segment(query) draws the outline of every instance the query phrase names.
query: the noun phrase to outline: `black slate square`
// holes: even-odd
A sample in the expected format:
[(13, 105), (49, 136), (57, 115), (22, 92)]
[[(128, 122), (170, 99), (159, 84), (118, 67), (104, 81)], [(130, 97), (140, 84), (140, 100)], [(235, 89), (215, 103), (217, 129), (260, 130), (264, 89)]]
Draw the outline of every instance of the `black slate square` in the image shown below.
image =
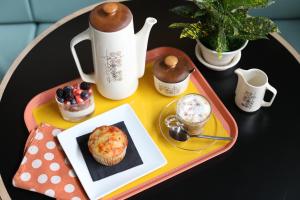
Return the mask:
[(143, 164), (143, 162), (136, 148), (128, 131), (124, 122), (123, 121), (112, 125), (119, 128), (127, 135), (128, 141), (128, 145), (124, 159), (119, 163), (117, 165), (111, 166), (105, 166), (97, 162), (89, 151), (88, 148), (88, 141), (90, 133), (76, 138), (83, 156), (85, 162), (90, 174), (93, 181), (97, 181), (112, 175), (126, 170), (137, 166)]

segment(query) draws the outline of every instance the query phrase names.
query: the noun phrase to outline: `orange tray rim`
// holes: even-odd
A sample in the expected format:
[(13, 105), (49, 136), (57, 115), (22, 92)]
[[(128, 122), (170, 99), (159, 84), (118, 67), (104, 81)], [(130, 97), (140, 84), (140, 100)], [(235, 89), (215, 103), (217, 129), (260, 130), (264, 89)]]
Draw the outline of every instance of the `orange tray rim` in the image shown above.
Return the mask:
[[(206, 90), (205, 92), (213, 101), (214, 112), (217, 111), (216, 115), (219, 117), (222, 115), (220, 119), (223, 125), (223, 123), (228, 125), (230, 129), (230, 134), (233, 139), (231, 142), (205, 155), (195, 159), (171, 170), (155, 177), (126, 191), (119, 194), (109, 199), (122, 199), (127, 198), (147, 189), (162, 182), (183, 172), (206, 161), (219, 155), (229, 150), (236, 142), (238, 135), (238, 127), (236, 122), (233, 117), (219, 98), (209, 84), (195, 65), (190, 58), (182, 51), (178, 49), (171, 47), (158, 47), (147, 52), (146, 64), (152, 61), (156, 58), (163, 55), (171, 54), (184, 57), (195, 69), (195, 71), (191, 77), (193, 83), (200, 80), (204, 83), (201, 87)], [(59, 85), (35, 95), (29, 102), (26, 107), (24, 113), (24, 118), (25, 124), (29, 132), (34, 129), (37, 125), (32, 113), (32, 110), (36, 107), (41, 105), (49, 101), (53, 96), (56, 89), (77, 81), (81, 79), (77, 79), (72, 81), (65, 83)], [(225, 116), (226, 120), (224, 121)]]

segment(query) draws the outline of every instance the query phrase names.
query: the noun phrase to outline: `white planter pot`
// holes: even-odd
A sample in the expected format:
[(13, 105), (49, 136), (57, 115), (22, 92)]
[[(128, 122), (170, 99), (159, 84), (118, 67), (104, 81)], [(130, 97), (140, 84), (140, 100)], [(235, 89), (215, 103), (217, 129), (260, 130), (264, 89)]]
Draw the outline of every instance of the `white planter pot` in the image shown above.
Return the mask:
[(231, 63), (234, 57), (238, 55), (246, 46), (248, 43), (248, 41), (247, 41), (238, 49), (234, 51), (227, 52), (223, 52), (222, 55), (222, 56), (220, 59), (217, 52), (208, 48), (202, 44), (198, 39), (197, 42), (197, 43), (200, 48), (202, 57), (203, 57), (206, 62), (212, 65), (217, 66), (225, 66)]

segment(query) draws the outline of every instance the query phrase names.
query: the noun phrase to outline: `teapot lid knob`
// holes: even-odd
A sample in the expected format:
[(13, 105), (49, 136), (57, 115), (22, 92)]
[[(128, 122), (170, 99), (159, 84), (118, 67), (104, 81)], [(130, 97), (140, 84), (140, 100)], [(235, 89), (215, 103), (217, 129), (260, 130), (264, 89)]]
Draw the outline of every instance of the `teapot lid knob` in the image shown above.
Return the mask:
[(118, 9), (118, 5), (117, 3), (113, 3), (114, 2), (110, 3), (107, 3), (103, 5), (103, 10), (106, 14), (110, 15), (114, 15), (117, 11)]
[(178, 61), (178, 58), (176, 56), (171, 55), (167, 56), (164, 60), (165, 65), (166, 65), (171, 68), (173, 68), (177, 65)]

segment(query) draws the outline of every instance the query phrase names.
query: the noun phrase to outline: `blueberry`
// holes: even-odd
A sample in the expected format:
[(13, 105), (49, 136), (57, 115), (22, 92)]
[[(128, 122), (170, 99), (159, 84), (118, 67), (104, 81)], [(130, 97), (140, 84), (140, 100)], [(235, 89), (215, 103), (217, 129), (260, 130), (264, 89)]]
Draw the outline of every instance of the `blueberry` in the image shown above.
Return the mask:
[(72, 106), (73, 105), (77, 103), (75, 98), (73, 98), (69, 100)]
[(89, 90), (91, 86), (91, 84), (86, 82), (82, 82), (80, 85), (80, 89), (85, 90)]
[(56, 90), (56, 96), (60, 98), (64, 98), (64, 93), (63, 89), (60, 88)]
[(67, 86), (63, 88), (63, 90), (64, 94), (71, 93), (73, 89), (73, 87), (71, 86)]
[(61, 102), (59, 103), (64, 103), (64, 99), (59, 97), (57, 97), (57, 101)]
[(72, 90), (74, 88), (71, 86), (66, 86), (62, 89), (65, 90)]
[(80, 95), (80, 97), (84, 100), (88, 99), (89, 98), (89, 94), (88, 91), (83, 91)]

